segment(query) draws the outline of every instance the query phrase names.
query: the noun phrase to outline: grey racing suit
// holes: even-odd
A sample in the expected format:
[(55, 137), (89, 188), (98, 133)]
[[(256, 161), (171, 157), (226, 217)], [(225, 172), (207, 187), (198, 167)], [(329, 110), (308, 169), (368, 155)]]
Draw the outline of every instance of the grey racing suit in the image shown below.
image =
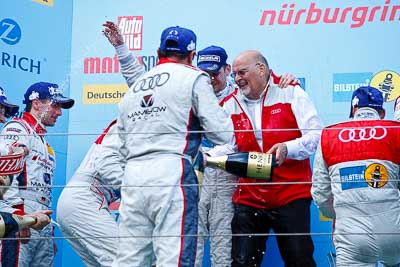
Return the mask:
[(366, 267), (375, 267), (379, 260), (384, 266), (399, 266), (400, 262), (400, 205), (399, 180), (400, 148), (399, 144), (400, 134), (398, 122), (380, 120), (377, 112), (369, 108), (361, 108), (355, 114), (355, 120), (334, 125), (323, 130), (320, 144), (315, 155), (313, 174), (312, 195), (316, 204), (324, 215), (335, 219), (334, 240), (337, 257), (337, 267), (359, 266)]
[[(236, 188), (237, 177), (222, 170), (206, 167), (204, 170), (204, 179), (201, 188), (200, 198), (198, 206), (199, 213), (198, 238), (197, 245), (196, 262), (195, 266), (199, 267), (203, 266), (203, 261), (205, 244), (209, 236), (210, 239), (210, 249), (211, 265), (217, 267), (230, 266), (231, 262), (231, 223), (233, 215), (233, 210), (232, 195)], [(234, 85), (228, 81), (226, 88), (216, 94), (218, 100), (220, 101), (234, 91)], [(201, 150), (205, 153), (215, 146), (205, 138), (202, 142)]]
[(206, 135), (213, 143), (222, 144), (231, 141), (233, 127), (229, 117), (218, 104), (211, 87), (210, 80), (205, 73), (191, 66), (181, 64), (161, 58), (159, 64), (147, 73), (132, 86), (120, 104), (120, 113), (117, 124), (122, 146), (127, 147), (127, 163), (121, 189), (120, 222), (120, 239), (116, 259), (112, 265), (116, 267), (131, 266), (151, 266), (154, 251), (157, 266), (193, 266), (196, 252), (198, 215), (197, 205), (198, 197), (197, 179), (192, 166), (192, 161), (198, 151), (201, 135), (197, 132), (189, 132), (203, 129), (209, 132)]
[[(117, 247), (118, 226), (113, 216), (109, 210), (109, 204), (118, 199), (122, 176), (125, 163), (123, 158), (111, 165), (107, 163), (108, 158), (103, 156), (109, 153), (104, 148), (103, 144), (113, 144), (114, 146), (107, 146), (113, 148), (118, 141), (116, 133), (116, 121), (113, 121), (91, 147), (87, 153), (81, 164), (60, 195), (57, 206), (57, 220), (60, 226), (62, 232), (65, 237), (71, 237), (68, 241), (87, 266), (111, 266), (113, 260), (115, 256)], [(108, 165), (108, 169), (107, 173), (101, 172), (101, 166)]]

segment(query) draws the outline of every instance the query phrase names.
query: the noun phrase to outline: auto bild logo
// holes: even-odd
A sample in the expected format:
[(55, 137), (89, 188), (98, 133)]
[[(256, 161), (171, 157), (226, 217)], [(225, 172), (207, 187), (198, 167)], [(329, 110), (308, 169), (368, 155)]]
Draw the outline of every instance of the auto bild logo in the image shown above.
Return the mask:
[(348, 102), (349, 99), (351, 99), (353, 91), (354, 91), (361, 86), (367, 86), (370, 84), (371, 78), (374, 74), (371, 72), (365, 72), (361, 73), (333, 73), (333, 102)]
[(339, 133), (338, 137), (340, 141), (344, 143), (353, 142), (357, 142), (373, 140), (380, 140), (386, 137), (387, 133), (387, 129), (381, 126), (376, 126), (376, 127), (354, 128), (350, 128), (342, 129)]
[(157, 74), (153, 76), (146, 77), (143, 79), (138, 81), (133, 85), (132, 90), (135, 93), (142, 91), (152, 90), (163, 85), (167, 83), (170, 77), (170, 73), (162, 72), (164, 73)]
[(143, 16), (119, 16), (118, 19), (118, 26), (123, 37), (125, 44), (128, 46), (129, 50), (142, 50), (143, 23)]
[(145, 108), (150, 107), (152, 106), (154, 102), (154, 98), (152, 94), (148, 95), (143, 96), (143, 98), (141, 102), (141, 107)]
[(5, 18), (7, 19), (3, 19), (0, 23), (0, 39), (5, 43), (9, 45), (14, 45), (18, 43), (20, 41), (21, 37), (21, 29), (19, 25), (13, 20), (9, 18)]
[(397, 72), (390, 70), (383, 70), (385, 71), (381, 71), (374, 75), (372, 79), (370, 85), (374, 87), (379, 89), (383, 94), (385, 102), (393, 101), (398, 97), (400, 96), (400, 76)]

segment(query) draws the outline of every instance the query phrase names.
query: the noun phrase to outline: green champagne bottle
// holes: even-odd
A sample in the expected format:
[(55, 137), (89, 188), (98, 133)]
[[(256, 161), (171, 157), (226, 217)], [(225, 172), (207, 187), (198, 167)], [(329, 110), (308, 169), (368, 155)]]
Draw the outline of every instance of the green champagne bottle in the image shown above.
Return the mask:
[(219, 157), (207, 157), (206, 161), (206, 165), (209, 167), (219, 168), (238, 176), (245, 178), (250, 178), (267, 180), (271, 180), (272, 175), (274, 167), (276, 166), (275, 155), (267, 153), (251, 152), (241, 152), (239, 153), (234, 153)]

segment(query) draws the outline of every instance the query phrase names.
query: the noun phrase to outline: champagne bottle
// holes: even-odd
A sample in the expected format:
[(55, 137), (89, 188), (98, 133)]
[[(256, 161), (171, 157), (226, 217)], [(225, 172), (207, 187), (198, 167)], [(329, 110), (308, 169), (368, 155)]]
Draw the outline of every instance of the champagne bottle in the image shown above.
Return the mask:
[(252, 152), (242, 152), (238, 153), (234, 153), (219, 157), (207, 157), (206, 161), (206, 165), (210, 167), (214, 167), (218, 168), (223, 169), (235, 175), (246, 178), (253, 178), (257, 179), (270, 180), (272, 176), (273, 170), (276, 164), (275, 159), (275, 155), (266, 153)]
[(11, 233), (18, 231), (18, 230), (35, 224), (36, 222), (35, 218), (28, 216), (20, 216), (20, 215), (3, 212), (0, 212), (0, 238), (5, 237), (6, 237)]

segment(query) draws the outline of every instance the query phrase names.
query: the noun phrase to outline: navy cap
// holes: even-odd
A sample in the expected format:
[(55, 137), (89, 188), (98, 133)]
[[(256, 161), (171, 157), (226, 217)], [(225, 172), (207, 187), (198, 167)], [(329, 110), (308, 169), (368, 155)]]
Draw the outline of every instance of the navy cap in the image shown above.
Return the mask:
[(362, 107), (369, 107), (378, 110), (384, 110), (383, 107), (383, 96), (381, 91), (376, 88), (369, 86), (362, 86), (353, 92), (352, 97), (350, 115), (350, 119), (352, 116), (352, 108), (355, 107), (361, 108)]
[(26, 104), (30, 103), (33, 99), (48, 99), (58, 104), (61, 104), (62, 109), (67, 109), (71, 108), (74, 104), (74, 100), (70, 98), (66, 97), (62, 95), (62, 91), (57, 87), (59, 85), (46, 82), (39, 82), (34, 84), (29, 87), (24, 95), (24, 99), (23, 103)]
[(3, 105), (5, 108), (5, 117), (11, 117), (15, 115), (18, 111), (19, 110), (19, 106), (11, 103), (8, 100), (5, 93), (4, 89), (0, 87), (0, 105)]
[(171, 27), (165, 29), (162, 33), (160, 43), (160, 50), (165, 52), (169, 51), (173, 51), (178, 52), (183, 54), (187, 54), (192, 51), (196, 50), (196, 37), (195, 33), (191, 30), (182, 27), (177, 26)]
[(197, 67), (205, 71), (218, 72), (221, 68), (227, 64), (226, 61), (228, 57), (227, 53), (226, 52), (222, 47), (216, 46), (210, 46), (198, 52), (197, 65)]

